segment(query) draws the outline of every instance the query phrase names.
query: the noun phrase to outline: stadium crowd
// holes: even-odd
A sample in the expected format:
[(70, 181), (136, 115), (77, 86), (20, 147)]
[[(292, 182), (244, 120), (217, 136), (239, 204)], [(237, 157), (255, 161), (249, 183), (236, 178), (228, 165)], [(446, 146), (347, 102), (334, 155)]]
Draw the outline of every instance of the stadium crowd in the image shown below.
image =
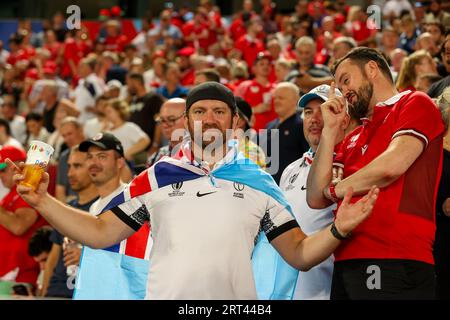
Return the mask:
[[(440, 180), (427, 186), (433, 190), (430, 201), (435, 204), (433, 221), (436, 230), (433, 250), (436, 280), (436, 297), (450, 299), (450, 135), (448, 129), (450, 108), (450, 8), (448, 2), (437, 0), (412, 2), (405, 0), (372, 1), (380, 5), (382, 21), (373, 20), (365, 7), (348, 5), (344, 0), (298, 0), (292, 13), (281, 13), (275, 1), (261, 0), (256, 12), (253, 0), (244, 0), (242, 9), (226, 19), (212, 0), (202, 0), (196, 8), (167, 6), (156, 18), (142, 17), (142, 28), (133, 39), (123, 33), (119, 6), (101, 10), (99, 19), (102, 23), (96, 38), (91, 38), (87, 26), (72, 30), (66, 28), (64, 15), (57, 13), (43, 24), (43, 32), (33, 33), (29, 19), (20, 20), (18, 30), (10, 36), (7, 51), (0, 42), (0, 214), (0, 292), (54, 298), (71, 298), (74, 290), (66, 285), (73, 274), (68, 267), (80, 264), (81, 246), (50, 227), (43, 217), (20, 197), (13, 182), (14, 170), (4, 162), (6, 158), (18, 163), (25, 160), (27, 150), (33, 140), (45, 141), (55, 149), (48, 171), (50, 178), (48, 190), (57, 199), (95, 215), (136, 176), (165, 156), (174, 155), (187, 133), (184, 126), (185, 100), (192, 88), (206, 82), (220, 82), (235, 95), (239, 118), (238, 127), (245, 131), (251, 128), (258, 139), (238, 136), (241, 151), (269, 173), (294, 204), (297, 194), (292, 192), (295, 180), (303, 175), (297, 183), (304, 190), (308, 173), (297, 172), (297, 167), (315, 157), (324, 122), (320, 113), (320, 104), (327, 102), (334, 87), (336, 63), (356, 49), (364, 47), (376, 49), (386, 62), (399, 94), (420, 91), (432, 98), (445, 126), (439, 158), (426, 166), (442, 170)], [(314, 269), (300, 273), (312, 275), (303, 285), (299, 276), (297, 299), (330, 299), (333, 264), (332, 257)], [(333, 222), (331, 202), (316, 211), (310, 207), (309, 194), (295, 215), (305, 233), (314, 233)], [(346, 136), (366, 125), (367, 111), (351, 107), (352, 97), (342, 93), (351, 105), (343, 130)], [(421, 121), (438, 130), (441, 124), (427, 111)], [(317, 213), (319, 222), (302, 218), (303, 210)], [(135, 238), (149, 232), (149, 228), (142, 228)], [(343, 174), (336, 168), (335, 179)], [(390, 228), (388, 223), (378, 227)]]

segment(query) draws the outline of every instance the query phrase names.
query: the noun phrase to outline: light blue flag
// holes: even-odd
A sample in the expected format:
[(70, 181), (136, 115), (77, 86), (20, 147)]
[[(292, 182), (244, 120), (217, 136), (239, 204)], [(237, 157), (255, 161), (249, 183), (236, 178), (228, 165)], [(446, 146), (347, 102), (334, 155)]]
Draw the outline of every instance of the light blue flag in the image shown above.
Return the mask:
[(145, 299), (147, 278), (149, 267), (149, 261), (105, 250), (96, 250), (88, 247), (84, 247), (79, 270), (77, 277), (73, 300), (140, 300)]

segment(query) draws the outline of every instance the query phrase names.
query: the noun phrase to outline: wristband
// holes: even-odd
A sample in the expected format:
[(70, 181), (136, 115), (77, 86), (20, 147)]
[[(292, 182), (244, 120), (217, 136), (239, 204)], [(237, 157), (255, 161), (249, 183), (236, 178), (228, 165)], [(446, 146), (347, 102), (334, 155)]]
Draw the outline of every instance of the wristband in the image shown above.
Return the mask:
[(339, 199), (336, 194), (335, 190), (335, 186), (334, 184), (330, 184), (329, 187), (329, 193), (331, 197), (330, 201), (331, 200), (336, 203), (340, 200)]
[(345, 236), (340, 233), (337, 229), (335, 225), (335, 222), (333, 222), (330, 230), (333, 236), (339, 240), (344, 240), (348, 239), (351, 235), (351, 233), (350, 233)]

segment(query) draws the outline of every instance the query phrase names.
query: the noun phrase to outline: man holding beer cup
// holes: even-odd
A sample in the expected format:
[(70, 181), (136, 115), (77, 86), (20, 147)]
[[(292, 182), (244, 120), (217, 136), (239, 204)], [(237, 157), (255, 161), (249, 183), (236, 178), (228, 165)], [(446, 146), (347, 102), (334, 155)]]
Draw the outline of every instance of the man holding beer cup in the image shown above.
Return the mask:
[[(351, 205), (352, 189), (348, 189), (345, 198), (345, 205), (341, 206), (334, 224), (310, 236), (306, 236), (298, 226), (288, 210), (288, 205), (277, 200), (271, 195), (246, 186), (242, 187), (236, 182), (214, 177), (209, 173), (216, 164), (222, 169), (231, 158), (235, 159), (237, 155), (235, 147), (228, 151), (226, 160), (223, 153), (214, 154), (208, 153), (208, 145), (213, 143), (223, 150), (228, 150), (229, 135), (219, 138), (208, 136), (213, 131), (217, 134), (236, 129), (238, 117), (235, 99), (231, 91), (220, 83), (207, 82), (192, 88), (186, 100), (185, 125), (191, 136), (191, 140), (183, 151), (181, 159), (169, 158), (161, 160), (135, 178), (126, 188), (124, 193), (135, 192), (130, 199), (98, 216), (94, 216), (63, 204), (47, 193), (49, 175), (45, 173), (36, 189), (20, 185), (24, 178), (22, 163), (18, 168), (13, 162), (8, 163), (18, 174), (14, 176), (19, 194), (63, 234), (92, 248), (106, 248), (128, 238), (144, 224), (151, 220), (152, 236), (158, 248), (153, 246), (146, 299), (257, 299), (251, 259), (255, 238), (262, 222), (266, 227), (264, 231), (274, 248), (295, 268), (306, 271), (328, 257), (350, 233), (353, 229), (370, 215), (379, 191), (375, 185), (364, 198)], [(268, 175), (258, 166), (250, 164), (242, 170), (251, 170), (273, 188), (277, 188), (275, 183), (264, 178)], [(245, 197), (232, 197), (235, 189), (246, 193)], [(166, 181), (174, 177), (184, 179), (183, 183), (171, 183)], [(180, 268), (177, 261), (187, 261), (183, 257), (189, 257), (189, 263)], [(194, 133), (194, 124), (202, 126), (202, 130)], [(174, 282), (174, 275), (181, 280)], [(194, 173), (196, 178), (188, 180)], [(162, 188), (158, 188), (158, 177)], [(177, 192), (182, 186), (184, 192)]]

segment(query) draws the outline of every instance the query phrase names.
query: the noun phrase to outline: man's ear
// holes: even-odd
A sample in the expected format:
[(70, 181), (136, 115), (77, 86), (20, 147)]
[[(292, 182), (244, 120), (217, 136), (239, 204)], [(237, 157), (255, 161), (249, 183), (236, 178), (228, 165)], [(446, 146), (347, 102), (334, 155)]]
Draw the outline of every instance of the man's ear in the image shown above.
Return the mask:
[(232, 129), (235, 130), (236, 130), (239, 119), (239, 116), (237, 112), (235, 113), (234, 114), (232, 120)]
[(376, 77), (379, 72), (381, 72), (376, 62), (371, 60), (364, 66), (365, 72), (368, 78), (372, 80)]
[(189, 125), (188, 127), (189, 120), (187, 111), (186, 110), (183, 118), (184, 126), (184, 128), (187, 130), (189, 130)]
[(120, 157), (118, 160), (118, 168), (121, 169), (127, 165), (126, 162), (126, 161), (124, 157)]

